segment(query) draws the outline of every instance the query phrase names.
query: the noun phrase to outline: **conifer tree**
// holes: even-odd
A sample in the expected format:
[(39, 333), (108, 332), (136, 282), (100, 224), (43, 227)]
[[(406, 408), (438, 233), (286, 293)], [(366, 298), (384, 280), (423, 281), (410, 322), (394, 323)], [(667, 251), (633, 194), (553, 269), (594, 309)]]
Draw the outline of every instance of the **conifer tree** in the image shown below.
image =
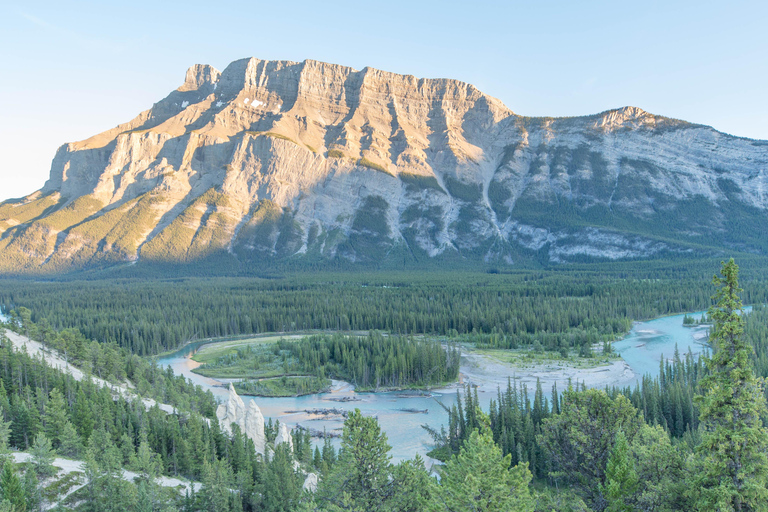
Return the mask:
[(345, 421), (338, 461), (333, 466), (331, 473), (318, 489), (319, 496), (329, 503), (346, 509), (373, 511), (384, 510), (388, 499), (395, 493), (390, 477), (392, 470), (389, 452), (391, 448), (376, 419), (363, 416), (359, 409), (350, 413)]
[(14, 469), (14, 464), (10, 461), (6, 461), (0, 474), (0, 488), (3, 500), (9, 501), (13, 507), (14, 512), (26, 512), (26, 499), (22, 485)]
[(42, 510), (41, 506), (42, 502), (42, 490), (34, 471), (28, 471), (25, 472), (23, 480), (23, 488), (26, 499), (26, 507), (27, 511), (32, 512), (38, 510)]
[(600, 512), (608, 506), (605, 494), (607, 462), (617, 433), (622, 430), (630, 444), (643, 423), (641, 416), (628, 399), (621, 394), (612, 399), (605, 391), (592, 389), (577, 392), (570, 389), (564, 393), (560, 414), (543, 420), (541, 430), (538, 440), (543, 452), (547, 454), (551, 465), (550, 476), (557, 478), (564, 477), (573, 487), (574, 491), (582, 495), (592, 508)]
[(635, 508), (629, 503), (629, 499), (636, 490), (638, 485), (638, 480), (633, 461), (630, 455), (629, 445), (623, 431), (620, 430), (616, 435), (614, 445), (606, 467), (606, 497), (609, 504), (607, 510), (611, 512), (632, 512)]
[(438, 510), (457, 512), (468, 510), (487, 512), (512, 510), (523, 512), (533, 510), (533, 503), (528, 486), (532, 476), (525, 462), (511, 468), (511, 454), (502, 457), (502, 450), (493, 440), (488, 417), (478, 410), (477, 417), (481, 424), (480, 429), (475, 429), (461, 448), (459, 454), (452, 457), (440, 471), (440, 496)]
[(61, 455), (68, 457), (78, 457), (82, 450), (82, 443), (77, 431), (71, 422), (67, 421), (64, 426), (59, 436), (60, 442), (59, 451)]
[(53, 388), (49, 394), (49, 399), (45, 406), (45, 432), (47, 436), (52, 442), (55, 447), (61, 446), (61, 437), (64, 431), (64, 427), (68, 421), (67, 412), (67, 407), (66, 402), (61, 392), (58, 388)]
[(720, 288), (713, 298), (717, 303), (708, 310), (714, 324), (709, 338), (715, 354), (705, 362), (709, 373), (701, 382), (705, 395), (697, 397), (703, 438), (697, 449), (702, 467), (697, 468), (697, 488), (701, 489), (696, 505), (702, 510), (731, 510), (740, 511), (763, 510), (768, 499), (768, 461), (766, 454), (768, 447), (768, 433), (762, 424), (761, 415), (766, 415), (766, 403), (761, 384), (755, 376), (749, 361), (752, 348), (743, 337), (744, 323), (741, 314), (743, 310), (738, 279), (739, 269), (733, 259), (722, 263), (721, 276), (714, 276), (713, 283)]
[(55, 474), (56, 470), (53, 466), (56, 454), (52, 447), (51, 439), (50, 441), (42, 431), (37, 436), (31, 450), (32, 454), (32, 460), (37, 476), (44, 478)]

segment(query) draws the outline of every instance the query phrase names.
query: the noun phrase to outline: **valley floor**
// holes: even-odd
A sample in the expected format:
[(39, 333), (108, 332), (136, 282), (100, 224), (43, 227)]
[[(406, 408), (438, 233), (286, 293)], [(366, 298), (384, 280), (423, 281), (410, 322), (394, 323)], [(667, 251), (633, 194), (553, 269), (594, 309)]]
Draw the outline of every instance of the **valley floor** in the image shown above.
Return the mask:
[[(530, 390), (534, 390), (538, 378), (543, 388), (547, 393), (555, 382), (560, 390), (566, 389), (569, 383), (574, 385), (583, 383), (588, 387), (602, 388), (626, 384), (633, 381), (636, 376), (630, 366), (622, 359), (616, 356), (603, 358), (599, 357), (584, 359), (575, 356), (568, 359), (526, 359), (527, 350), (481, 350), (461, 345), (462, 351), (459, 382), (440, 388), (444, 390), (454, 389), (465, 384), (477, 385), (479, 391), (494, 393), (500, 388), (505, 389), (509, 379), (514, 379), (521, 385), (526, 384)], [(237, 349), (250, 345), (274, 342), (280, 339), (298, 341), (306, 334), (266, 333), (242, 340), (213, 341), (201, 347), (190, 359), (190, 364), (195, 368), (203, 362), (210, 362)], [(241, 377), (227, 378), (226, 371), (209, 370), (205, 372), (193, 369), (194, 373), (207, 376), (225, 383), (241, 379)], [(356, 335), (366, 335), (367, 331), (359, 331)]]

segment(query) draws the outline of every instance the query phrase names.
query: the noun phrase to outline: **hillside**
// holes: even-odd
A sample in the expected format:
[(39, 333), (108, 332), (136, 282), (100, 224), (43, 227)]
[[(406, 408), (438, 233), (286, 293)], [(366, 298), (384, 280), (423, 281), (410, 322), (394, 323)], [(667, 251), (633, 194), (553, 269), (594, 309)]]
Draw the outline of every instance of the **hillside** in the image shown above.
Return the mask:
[(471, 85), (454, 80), (422, 79), (366, 68), (361, 71), (322, 62), (263, 61), (253, 58), (233, 62), (222, 72), (204, 64), (191, 67), (182, 86), (131, 121), (89, 139), (61, 146), (53, 160), (49, 179), (40, 190), (22, 199), (0, 202), (0, 274), (58, 273), (130, 263), (151, 264), (219, 263), (238, 269), (261, 269), (277, 262), (419, 265), (431, 261), (462, 261), (471, 265), (509, 265), (533, 260), (548, 264), (569, 261), (720, 254), (723, 250), (768, 254), (768, 142), (732, 137), (708, 127), (660, 117), (632, 106), (577, 118), (523, 118)]

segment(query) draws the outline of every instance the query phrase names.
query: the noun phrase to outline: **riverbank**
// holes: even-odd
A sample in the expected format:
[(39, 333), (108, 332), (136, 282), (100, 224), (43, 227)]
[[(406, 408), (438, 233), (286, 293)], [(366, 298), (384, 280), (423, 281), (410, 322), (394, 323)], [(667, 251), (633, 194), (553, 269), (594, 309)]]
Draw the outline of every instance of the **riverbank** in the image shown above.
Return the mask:
[(620, 385), (634, 378), (635, 374), (629, 364), (620, 358), (587, 366), (578, 366), (584, 362), (564, 360), (550, 360), (543, 362), (529, 361), (513, 363), (503, 361), (494, 356), (473, 351), (462, 352), (461, 372), (461, 383), (476, 386), (479, 392), (495, 393), (499, 388), (504, 389), (511, 378), (520, 386), (526, 385), (530, 391), (535, 390), (536, 382), (540, 382), (545, 392), (549, 392), (554, 383), (562, 391), (569, 385), (584, 384), (588, 387), (601, 387)]

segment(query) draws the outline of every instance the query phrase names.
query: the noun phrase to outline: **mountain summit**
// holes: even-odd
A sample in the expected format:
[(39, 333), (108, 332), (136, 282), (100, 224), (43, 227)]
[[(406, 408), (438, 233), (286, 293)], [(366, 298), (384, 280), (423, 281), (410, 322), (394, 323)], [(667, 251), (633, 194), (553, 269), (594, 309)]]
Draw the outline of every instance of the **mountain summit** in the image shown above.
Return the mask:
[(589, 259), (643, 258), (661, 254), (693, 254), (731, 250), (768, 254), (768, 142), (733, 137), (708, 127), (653, 115), (632, 106), (574, 119), (519, 117), (497, 100), (466, 83), (445, 79), (423, 79), (366, 68), (361, 70), (309, 60), (297, 62), (250, 59), (234, 61), (222, 73), (207, 64), (190, 67), (180, 88), (129, 122), (88, 139), (62, 146), (53, 159), (49, 181), (29, 197), (0, 203), (0, 273), (64, 272), (131, 262), (177, 264), (218, 260), (254, 268), (285, 260), (319, 262), (331, 260), (380, 264), (393, 260), (406, 264), (445, 259), (504, 265), (527, 259), (555, 262)]

